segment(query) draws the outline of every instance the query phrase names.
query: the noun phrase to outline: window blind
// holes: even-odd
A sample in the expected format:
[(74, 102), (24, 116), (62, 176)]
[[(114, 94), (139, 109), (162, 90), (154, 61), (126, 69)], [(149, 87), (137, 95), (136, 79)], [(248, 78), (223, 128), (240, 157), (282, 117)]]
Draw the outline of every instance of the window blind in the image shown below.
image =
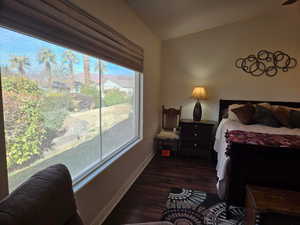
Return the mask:
[(143, 62), (144, 56), (143, 49), (98, 19), (90, 15), (69, 1), (65, 0), (3, 0), (1, 4), (0, 15), (0, 25), (8, 28), (64, 46), (92, 56), (106, 60), (131, 69), (139, 72), (143, 72)]

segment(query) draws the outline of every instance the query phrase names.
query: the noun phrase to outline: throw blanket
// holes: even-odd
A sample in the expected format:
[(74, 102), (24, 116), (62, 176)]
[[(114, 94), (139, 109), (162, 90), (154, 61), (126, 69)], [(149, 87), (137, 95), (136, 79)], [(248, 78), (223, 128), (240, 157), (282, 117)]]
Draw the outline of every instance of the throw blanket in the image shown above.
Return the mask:
[(247, 131), (237, 130), (227, 131), (226, 134), (226, 138), (227, 146), (226, 153), (227, 157), (230, 154), (231, 144), (234, 143), (257, 145), (269, 147), (283, 147), (291, 149), (300, 149), (300, 136), (296, 135), (288, 135), (276, 134), (260, 133)]

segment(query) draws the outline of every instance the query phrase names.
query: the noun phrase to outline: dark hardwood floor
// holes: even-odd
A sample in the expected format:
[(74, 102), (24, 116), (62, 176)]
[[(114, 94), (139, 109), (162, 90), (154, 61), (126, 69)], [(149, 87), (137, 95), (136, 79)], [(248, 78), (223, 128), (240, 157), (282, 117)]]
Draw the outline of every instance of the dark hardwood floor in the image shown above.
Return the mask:
[(165, 206), (168, 194), (171, 188), (177, 187), (182, 188), (198, 189), (210, 193), (216, 193), (216, 171), (214, 165), (210, 162), (206, 160), (186, 158), (163, 158), (156, 156), (150, 163), (116, 207), (104, 223), (104, 225), (119, 225), (129, 223), (137, 223), (144, 222), (159, 221)]

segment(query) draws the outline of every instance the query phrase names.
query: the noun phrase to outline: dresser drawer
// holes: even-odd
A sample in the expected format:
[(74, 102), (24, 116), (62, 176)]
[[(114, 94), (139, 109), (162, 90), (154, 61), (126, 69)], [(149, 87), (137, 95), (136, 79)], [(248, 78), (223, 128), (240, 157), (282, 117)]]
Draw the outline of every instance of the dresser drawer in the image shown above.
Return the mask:
[(182, 142), (181, 145), (180, 155), (187, 156), (207, 156), (208, 148), (208, 146), (205, 146), (200, 143), (186, 142)]
[(189, 139), (193, 140), (200, 139), (209, 142), (212, 132), (212, 127), (211, 125), (199, 124), (191, 124), (183, 123), (181, 127), (181, 139)]

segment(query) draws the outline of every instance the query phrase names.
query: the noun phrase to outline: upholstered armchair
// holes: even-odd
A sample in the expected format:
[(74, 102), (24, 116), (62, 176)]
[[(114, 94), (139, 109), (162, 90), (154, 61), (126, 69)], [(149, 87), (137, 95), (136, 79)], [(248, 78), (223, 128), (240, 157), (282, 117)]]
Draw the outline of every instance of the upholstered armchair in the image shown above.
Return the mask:
[(68, 170), (64, 165), (58, 164), (41, 171), (34, 175), (27, 181), (20, 186), (8, 196), (0, 202), (0, 224), (3, 225), (84, 225), (78, 213), (73, 192), (71, 177)]

